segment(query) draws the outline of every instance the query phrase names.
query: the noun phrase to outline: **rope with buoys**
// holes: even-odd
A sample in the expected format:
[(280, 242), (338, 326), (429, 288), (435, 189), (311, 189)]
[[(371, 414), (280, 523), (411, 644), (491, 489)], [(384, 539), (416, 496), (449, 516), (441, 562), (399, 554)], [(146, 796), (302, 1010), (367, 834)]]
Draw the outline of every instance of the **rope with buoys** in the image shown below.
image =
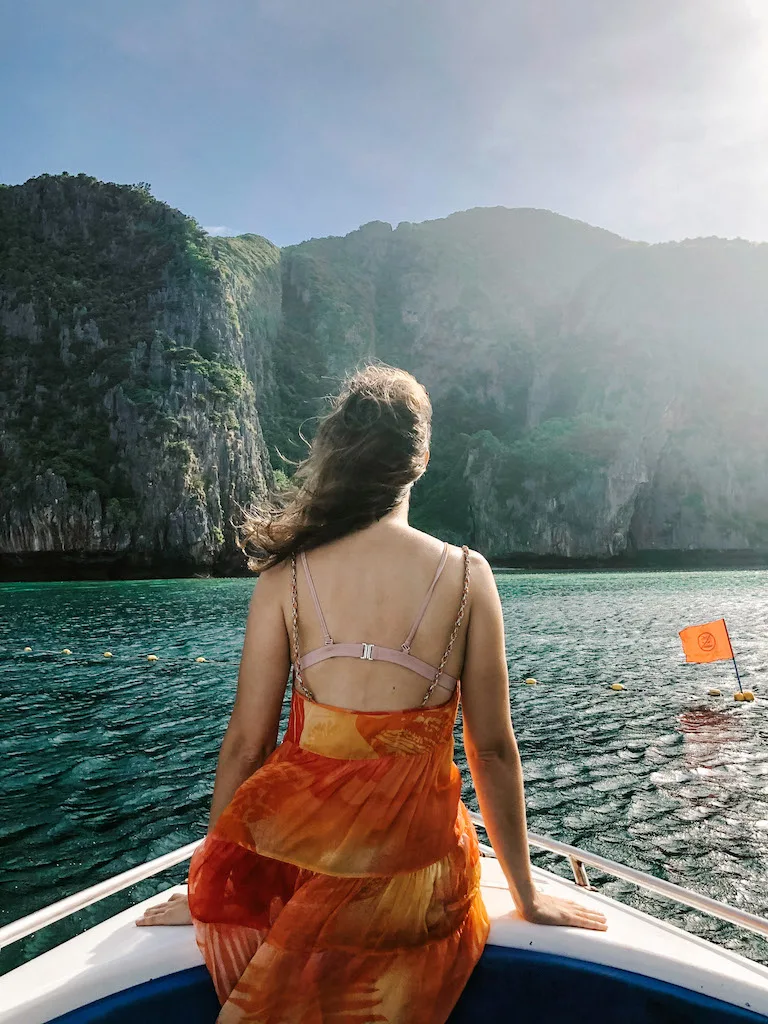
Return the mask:
[[(73, 656), (73, 651), (66, 647), (57, 652), (45, 651), (41, 652), (44, 656), (57, 653), (69, 656)], [(146, 660), (150, 662), (155, 662), (160, 660), (158, 655), (151, 653), (146, 655)], [(193, 659), (195, 663), (208, 663), (208, 658), (202, 656), (198, 656)], [(116, 656), (112, 652), (107, 650), (101, 655), (105, 658), (112, 658)], [(23, 653), (33, 653), (33, 648), (28, 645), (23, 648)], [(226, 664), (231, 662), (222, 662)]]

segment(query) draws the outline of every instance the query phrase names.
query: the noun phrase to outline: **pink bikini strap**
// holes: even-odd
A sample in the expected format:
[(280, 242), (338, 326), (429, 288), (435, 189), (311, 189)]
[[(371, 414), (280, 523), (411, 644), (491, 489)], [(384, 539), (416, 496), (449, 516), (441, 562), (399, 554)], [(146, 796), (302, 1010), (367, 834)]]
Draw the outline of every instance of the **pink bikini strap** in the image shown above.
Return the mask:
[(442, 555), (433, 579), (420, 608), (410, 631), (404, 643), (402, 644), (401, 649), (406, 654), (410, 652), (410, 648), (416, 633), (422, 621), (429, 603), (446, 562), (448, 553), (448, 544), (444, 543)]
[(311, 689), (304, 683), (301, 668), (301, 660), (299, 645), (298, 616), (298, 598), (296, 576), (296, 563), (295, 552), (291, 556), (291, 580), (292, 602), (292, 634), (294, 653), (292, 661), (293, 671), (292, 670), (293, 684), (297, 689), (303, 692), (305, 697), (312, 701), (316, 699)]
[(300, 555), (310, 591), (324, 638), (324, 644), (328, 645), (333, 644), (333, 641), (327, 627), (326, 621), (322, 611), (314, 583), (309, 567), (305, 552), (303, 550)]

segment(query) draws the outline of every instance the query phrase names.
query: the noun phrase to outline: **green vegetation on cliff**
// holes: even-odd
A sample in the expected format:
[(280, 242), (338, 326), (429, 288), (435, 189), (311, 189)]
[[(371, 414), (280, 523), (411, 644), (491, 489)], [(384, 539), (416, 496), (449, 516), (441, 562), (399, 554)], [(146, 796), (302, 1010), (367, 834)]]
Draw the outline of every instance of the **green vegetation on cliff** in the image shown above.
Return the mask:
[[(13, 507), (34, 508), (43, 478), (45, 499), (57, 503), (59, 515), (82, 521), (76, 532), (87, 535), (94, 493), (101, 504), (102, 532), (108, 519), (113, 543), (137, 543), (136, 529), (154, 533), (148, 544), (164, 544), (168, 530), (153, 517), (153, 499), (163, 492), (158, 513), (178, 513), (181, 523), (200, 517), (193, 507), (203, 508), (201, 526), (189, 527), (197, 542), (215, 547), (234, 494), (210, 495), (243, 459), (244, 483), (233, 488), (241, 497), (264, 486), (260, 429), (255, 409), (256, 366), (244, 355), (244, 334), (275, 335), (277, 316), (267, 325), (264, 277), (279, 286), (279, 250), (258, 236), (213, 240), (191, 219), (152, 198), (148, 184), (118, 185), (66, 174), (36, 178), (24, 185), (0, 189), (0, 372), (4, 381), (0, 454), (0, 512), (10, 515)], [(188, 543), (182, 526), (179, 547)]]
[[(14, 440), (0, 462), (0, 487), (21, 486), (49, 467), (76, 490), (95, 490), (105, 497), (131, 497), (131, 490), (117, 458), (107, 410), (93, 399), (93, 390), (122, 385), (128, 399), (152, 411), (158, 382), (151, 378), (148, 366), (135, 365), (136, 346), (151, 344), (156, 332), (151, 297), (181, 281), (207, 283), (217, 270), (204, 234), (192, 220), (152, 199), (148, 186), (102, 184), (86, 176), (43, 176), (23, 190), (5, 188), (0, 194), (0, 277), (6, 322), (2, 337), (3, 376), (15, 376), (17, 391), (6, 414), (5, 428)], [(24, 333), (9, 331), (9, 320), (28, 327)]]

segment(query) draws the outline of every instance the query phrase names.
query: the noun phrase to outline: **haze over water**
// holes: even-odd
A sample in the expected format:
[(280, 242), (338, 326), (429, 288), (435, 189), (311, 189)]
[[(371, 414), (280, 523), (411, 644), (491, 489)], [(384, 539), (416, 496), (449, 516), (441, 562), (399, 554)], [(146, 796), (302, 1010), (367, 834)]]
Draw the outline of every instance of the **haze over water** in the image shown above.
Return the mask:
[[(768, 914), (768, 687), (768, 571), (673, 573), (500, 573), (496, 577), (505, 612), (513, 716), (524, 765), (530, 828), (763, 915)], [(252, 580), (187, 579), (0, 585), (0, 892), (0, 922), (6, 923), (98, 881), (204, 835), (216, 757), (233, 698)], [(752, 706), (733, 702), (734, 678), (731, 664), (684, 665), (677, 630), (723, 615), (728, 622), (744, 682), (759, 698)], [(2, 971), (184, 876), (183, 867), (107, 900), (2, 952)], [(591, 873), (602, 889), (768, 964), (768, 944), (695, 912), (682, 909)], [(465, 801), (476, 806), (463, 755), (459, 722), (455, 757), (465, 772)], [(564, 861), (538, 854), (536, 862), (568, 875)], [(535, 688), (520, 683), (529, 674), (540, 680)], [(721, 698), (706, 695), (713, 685), (722, 688)], [(612, 682), (623, 682), (625, 692), (609, 690)]]

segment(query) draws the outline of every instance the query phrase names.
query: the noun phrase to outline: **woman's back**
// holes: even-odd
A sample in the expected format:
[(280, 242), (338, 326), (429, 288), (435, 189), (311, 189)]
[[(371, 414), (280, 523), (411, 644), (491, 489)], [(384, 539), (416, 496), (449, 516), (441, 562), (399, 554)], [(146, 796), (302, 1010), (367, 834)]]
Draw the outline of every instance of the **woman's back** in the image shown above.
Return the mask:
[[(309, 580), (301, 558), (296, 561), (299, 648), (303, 658), (316, 651), (321, 658), (328, 639), (323, 630), (322, 615), (334, 644), (364, 644), (399, 652), (417, 624), (409, 649), (410, 655), (437, 671), (451, 637), (461, 604), (465, 578), (465, 561), (462, 549), (448, 545), (397, 520), (378, 523), (308, 552), (307, 562), (311, 576)], [(365, 656), (365, 648), (358, 657), (336, 657), (302, 666), (302, 680), (318, 702), (361, 711), (406, 709), (420, 706), (432, 682), (403, 659), (400, 664)], [(439, 705), (450, 699), (452, 687), (449, 677), (459, 678), (463, 662), (467, 631), (467, 616), (463, 616), (439, 684), (434, 687), (425, 706)], [(291, 634), (293, 610), (286, 602), (287, 627)], [(313, 583), (320, 608), (319, 615), (312, 593)], [(431, 595), (429, 589), (440, 572)]]

